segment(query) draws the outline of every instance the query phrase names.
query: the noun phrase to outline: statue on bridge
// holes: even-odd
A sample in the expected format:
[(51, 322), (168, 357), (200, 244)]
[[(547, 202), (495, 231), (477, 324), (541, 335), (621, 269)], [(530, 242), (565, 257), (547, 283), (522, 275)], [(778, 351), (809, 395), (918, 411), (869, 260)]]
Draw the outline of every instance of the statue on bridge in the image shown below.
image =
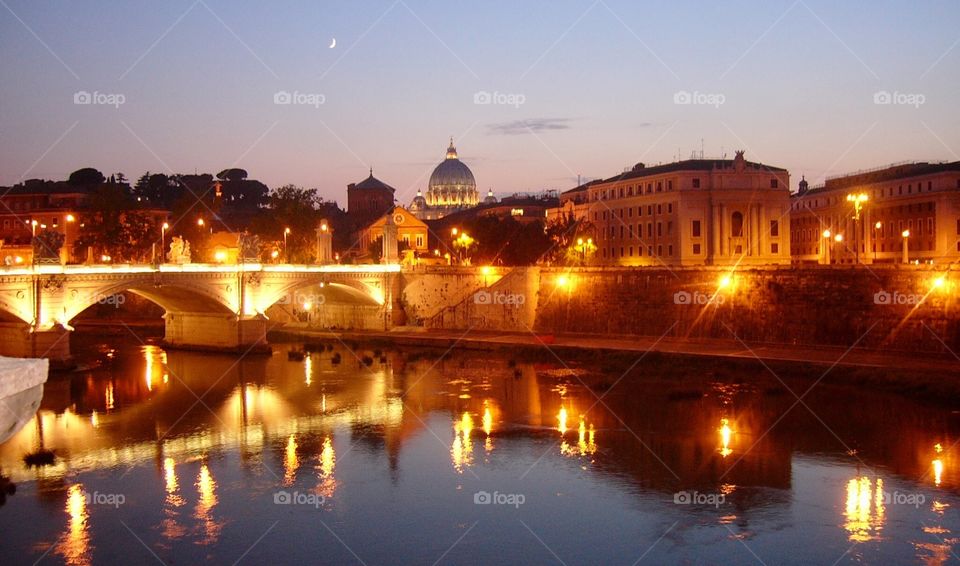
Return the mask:
[(191, 257), (190, 245), (188, 241), (179, 236), (174, 236), (171, 241), (170, 250), (167, 256), (168, 261), (175, 264), (183, 264), (190, 263)]
[(49, 229), (45, 229), (33, 237), (32, 242), (34, 263), (41, 264), (61, 264), (60, 251), (64, 243), (65, 237), (61, 232)]
[(260, 240), (257, 235), (244, 231), (238, 236), (239, 259), (241, 263), (257, 263), (260, 259)]

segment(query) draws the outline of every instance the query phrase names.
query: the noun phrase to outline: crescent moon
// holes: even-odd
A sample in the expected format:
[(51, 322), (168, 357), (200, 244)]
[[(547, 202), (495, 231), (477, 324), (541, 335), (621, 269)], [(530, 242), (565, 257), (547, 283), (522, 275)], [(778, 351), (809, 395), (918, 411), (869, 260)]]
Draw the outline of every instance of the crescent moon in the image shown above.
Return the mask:
[(332, 38), (331, 44), (329, 46), (331, 49), (335, 47), (336, 47), (336, 38)]

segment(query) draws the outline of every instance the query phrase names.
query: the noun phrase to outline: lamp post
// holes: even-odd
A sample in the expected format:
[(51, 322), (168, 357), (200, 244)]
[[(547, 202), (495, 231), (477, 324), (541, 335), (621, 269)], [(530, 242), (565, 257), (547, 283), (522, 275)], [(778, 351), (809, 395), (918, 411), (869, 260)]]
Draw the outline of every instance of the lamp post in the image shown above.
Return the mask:
[[(838, 244), (842, 244), (844, 238), (843, 234), (836, 234), (834, 237), (834, 241)], [(839, 265), (841, 258), (838, 253), (837, 262)]]
[(164, 222), (161, 227), (161, 252), (160, 263), (165, 263), (165, 233), (170, 227), (168, 223)]
[(878, 221), (874, 224), (873, 253), (874, 251), (874, 264), (877, 260), (878, 242), (879, 236), (882, 232), (882, 222)]
[(288, 256), (287, 243), (288, 236), (291, 232), (290, 227), (285, 227), (283, 234), (284, 238), (283, 257), (284, 262), (287, 263), (289, 262)]
[(830, 255), (831, 245), (831, 231), (828, 229), (823, 231), (822, 235), (824, 239), (822, 243), (823, 257), (823, 263), (826, 265), (830, 265), (831, 261)]
[(909, 263), (909, 259), (908, 240), (910, 236), (910, 230), (909, 229), (902, 231), (902, 263), (906, 264)]
[(861, 242), (862, 240), (860, 232), (861, 227), (859, 226), (860, 216), (863, 204), (869, 200), (867, 193), (846, 194), (846, 201), (853, 203), (854, 209), (854, 222), (855, 236), (854, 240), (855, 246), (855, 263), (859, 265), (859, 259)]

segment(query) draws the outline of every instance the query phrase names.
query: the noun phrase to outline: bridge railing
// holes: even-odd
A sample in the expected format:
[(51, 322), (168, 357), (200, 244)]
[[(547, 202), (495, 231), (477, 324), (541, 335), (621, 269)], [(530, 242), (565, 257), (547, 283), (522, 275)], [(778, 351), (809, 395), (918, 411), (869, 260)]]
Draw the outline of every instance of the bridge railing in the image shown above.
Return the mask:
[(57, 274), (70, 275), (97, 274), (152, 273), (215, 273), (264, 272), (295, 273), (321, 273), (325, 272), (346, 273), (395, 273), (401, 270), (400, 264), (361, 264), (353, 265), (331, 264), (269, 264), (255, 263), (233, 264), (203, 263), (188, 263), (184, 264), (110, 264), (54, 265), (40, 264), (29, 266), (0, 266), (0, 274), (10, 275)]

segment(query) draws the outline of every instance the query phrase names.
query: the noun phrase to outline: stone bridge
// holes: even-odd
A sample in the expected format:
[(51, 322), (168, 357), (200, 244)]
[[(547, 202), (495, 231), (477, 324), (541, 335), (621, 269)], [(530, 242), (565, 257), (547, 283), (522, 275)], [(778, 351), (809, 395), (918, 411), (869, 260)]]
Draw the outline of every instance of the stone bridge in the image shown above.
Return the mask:
[(399, 283), (400, 265), (274, 265), (165, 264), (161, 265), (40, 265), (24, 268), (0, 268), (0, 354), (25, 357), (47, 357), (56, 362), (66, 362), (70, 357), (69, 341), (70, 323), (78, 314), (97, 303), (109, 303), (124, 291), (140, 295), (165, 309), (165, 342), (174, 346), (246, 352), (266, 348), (267, 309), (276, 303), (290, 302), (299, 288), (321, 284), (336, 300), (381, 305), (385, 330), (390, 326)]

